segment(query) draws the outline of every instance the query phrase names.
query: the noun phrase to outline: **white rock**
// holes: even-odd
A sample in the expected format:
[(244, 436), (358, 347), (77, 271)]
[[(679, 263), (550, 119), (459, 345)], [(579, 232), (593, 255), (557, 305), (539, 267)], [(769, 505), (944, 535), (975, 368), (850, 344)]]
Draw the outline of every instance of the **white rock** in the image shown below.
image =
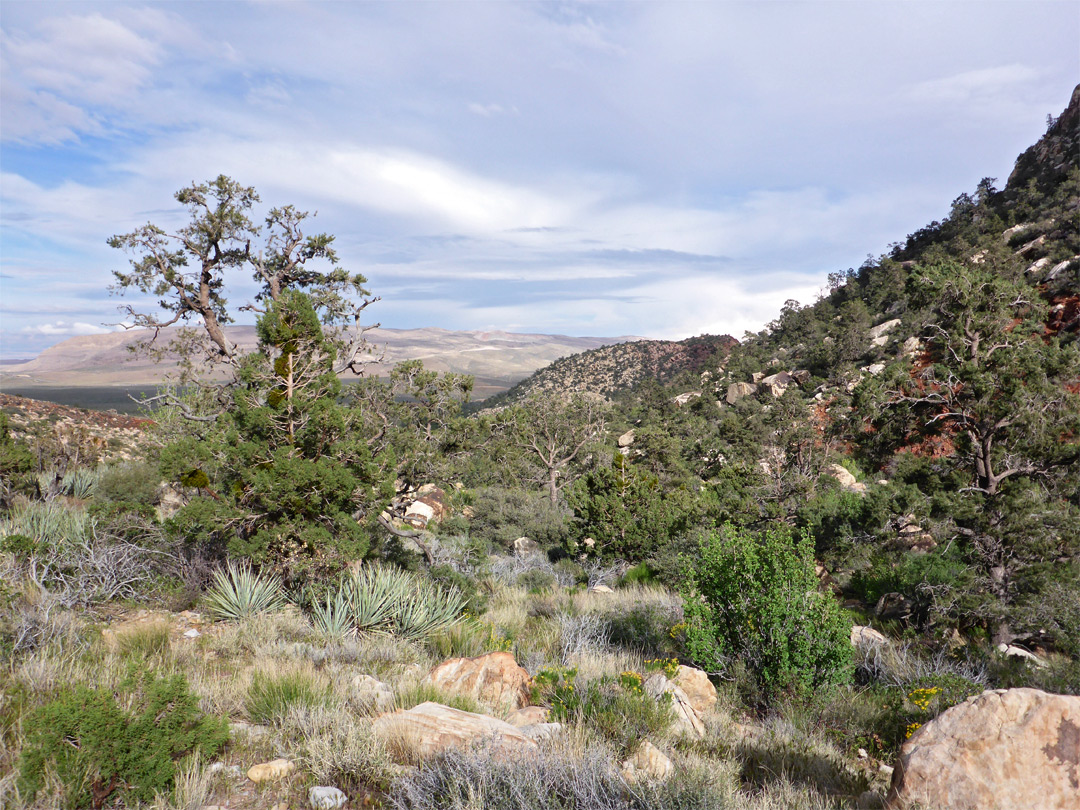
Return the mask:
[(1002, 643), (997, 646), (998, 651), (1007, 657), (1013, 657), (1022, 659), (1031, 663), (1037, 666), (1046, 666), (1046, 662), (1034, 654), (1017, 646)]
[(901, 319), (891, 319), (869, 329), (868, 335), (873, 339), (876, 339), (887, 334), (901, 324)]
[(309, 794), (309, 801), (313, 810), (337, 810), (342, 807), (347, 802), (347, 798), (346, 794), (336, 787), (328, 786), (315, 786), (310, 789)]
[(591, 593), (605, 594), (609, 594), (614, 593), (613, 589), (603, 584), (599, 584), (591, 587), (587, 591)]
[(191, 639), (196, 638), (201, 635), (198, 629), (192, 628), (183, 633), (183, 637)]

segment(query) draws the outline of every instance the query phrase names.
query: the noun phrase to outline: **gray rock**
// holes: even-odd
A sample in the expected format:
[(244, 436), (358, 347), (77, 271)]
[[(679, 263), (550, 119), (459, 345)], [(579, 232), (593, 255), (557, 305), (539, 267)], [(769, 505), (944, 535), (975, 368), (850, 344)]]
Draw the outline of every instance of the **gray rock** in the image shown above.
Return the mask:
[(729, 385), (726, 395), (726, 401), (729, 405), (733, 405), (744, 397), (752, 395), (757, 392), (757, 386), (753, 384), (742, 382), (737, 382)]
[(337, 810), (345, 805), (347, 798), (346, 794), (338, 788), (330, 786), (315, 786), (310, 789), (309, 794), (309, 801), (313, 810)]

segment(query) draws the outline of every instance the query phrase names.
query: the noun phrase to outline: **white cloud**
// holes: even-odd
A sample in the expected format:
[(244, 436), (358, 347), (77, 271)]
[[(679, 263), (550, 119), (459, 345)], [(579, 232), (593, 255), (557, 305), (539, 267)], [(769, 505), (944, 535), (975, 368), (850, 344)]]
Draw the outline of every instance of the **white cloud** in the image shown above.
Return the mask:
[(63, 336), (79, 336), (104, 334), (122, 329), (119, 325), (106, 326), (77, 321), (73, 322), (59, 320), (53, 323), (45, 323), (22, 327), (21, 331), (26, 334), (54, 337)]
[(918, 83), (909, 88), (908, 93), (914, 99), (950, 104), (965, 103), (1023, 92), (1025, 88), (1039, 81), (1040, 73), (1032, 67), (1020, 64), (1012, 64), (1002, 66), (966, 71)]

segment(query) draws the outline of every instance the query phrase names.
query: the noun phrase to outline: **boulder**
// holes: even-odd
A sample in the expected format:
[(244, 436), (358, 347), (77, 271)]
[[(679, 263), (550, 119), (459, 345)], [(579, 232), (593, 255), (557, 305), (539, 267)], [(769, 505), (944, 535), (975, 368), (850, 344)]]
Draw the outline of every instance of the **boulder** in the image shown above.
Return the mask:
[(716, 689), (704, 671), (684, 665), (680, 665), (674, 679), (674, 683), (683, 690), (694, 710), (699, 716), (703, 716), (714, 708), (718, 699)]
[(613, 589), (606, 585), (601, 584), (597, 584), (588, 588), (588, 593), (606, 594), (610, 594), (614, 593)]
[(1024, 272), (1029, 275), (1037, 273), (1050, 265), (1052, 261), (1050, 257), (1042, 257), (1031, 264)]
[(1046, 235), (1040, 235), (1040, 236), (1028, 242), (1016, 251), (1017, 255), (1026, 257), (1030, 254), (1039, 250), (1046, 244)]
[(345, 805), (347, 801), (347, 797), (345, 793), (336, 787), (326, 786), (315, 786), (310, 789), (309, 794), (309, 802), (313, 810), (337, 810)]
[(902, 352), (904, 356), (912, 356), (921, 352), (923, 347), (922, 342), (917, 336), (912, 336), (907, 338), (902, 345)]
[(656, 672), (646, 679), (643, 685), (645, 693), (655, 700), (660, 701), (665, 693), (670, 694), (670, 703), (675, 719), (675, 733), (686, 733), (699, 738), (704, 737), (705, 733), (704, 725), (685, 691), (675, 683), (668, 680), (662, 673)]
[(862, 652), (886, 645), (888, 642), (887, 638), (880, 632), (870, 627), (866, 626), (853, 625), (851, 629), (850, 640), (853, 647)]
[(736, 382), (728, 386), (726, 397), (726, 401), (729, 405), (733, 405), (744, 397), (754, 395), (757, 391), (757, 386), (753, 384), (742, 382)]
[(791, 371), (790, 375), (796, 384), (803, 385), (811, 379), (811, 372), (808, 370), (800, 369)]
[(680, 394), (674, 397), (672, 403), (678, 406), (682, 406), (688, 403), (688, 402), (701, 396), (701, 391), (692, 391)]
[[(873, 342), (886, 335), (902, 323), (900, 319), (891, 319), (869, 329), (868, 334)], [(883, 345), (879, 344), (874, 345)]]
[(633, 443), (635, 438), (635, 429), (630, 429), (618, 437), (617, 442), (617, 446), (620, 448), (630, 447)]
[(417, 758), (426, 759), (445, 749), (485, 740), (497, 751), (512, 756), (536, 749), (537, 744), (513, 725), (493, 717), (467, 712), (428, 701), (408, 710), (400, 710), (380, 716), (372, 725), (373, 734), (389, 749), (395, 760), (401, 763), (411, 763)]
[(550, 738), (562, 732), (563, 728), (563, 724), (556, 722), (544, 722), (520, 727), (520, 732), (525, 736), (537, 742)]
[(989, 690), (949, 709), (916, 731), (901, 749), (892, 778), (887, 806), (896, 810), (918, 807), (930, 807), (948, 810), (1073, 810), (1080, 805), (1080, 697), (1048, 694), (1038, 689)]
[(840, 485), (845, 490), (862, 494), (866, 492), (866, 485), (857, 481), (854, 475), (842, 465), (834, 463), (827, 466), (824, 472), (834, 478)]
[(516, 710), (506, 717), (506, 721), (517, 728), (546, 723), (549, 715), (549, 709), (538, 706), (529, 706)]
[(353, 694), (359, 704), (380, 713), (390, 711), (394, 708), (395, 696), (393, 688), (387, 684), (369, 675), (362, 674), (355, 677), (352, 682)]
[(862, 368), (861, 370), (866, 372), (872, 376), (876, 376), (882, 373), (886, 367), (884, 363), (874, 363)]
[(473, 658), (456, 658), (443, 662), (430, 671), (425, 681), (446, 692), (467, 696), (479, 701), (501, 706), (510, 710), (517, 710), (529, 704), (529, 693), (530, 674), (518, 664), (510, 652), (495, 652)]
[(515, 555), (520, 556), (527, 556), (536, 553), (540, 550), (539, 544), (527, 537), (523, 536), (514, 540), (513, 546)]
[(1017, 658), (1040, 667), (1048, 665), (1044, 660), (1029, 651), (1017, 646), (1003, 643), (997, 645), (997, 649), (1003, 656)]
[(268, 762), (254, 765), (247, 772), (248, 779), (256, 783), (279, 780), (288, 776), (295, 770), (295, 764), (287, 759), (280, 758)]
[(786, 372), (781, 372), (763, 378), (760, 383), (773, 397), (778, 398), (784, 394), (790, 385), (794, 384), (794, 379)]
[(670, 759), (660, 751), (649, 740), (644, 740), (639, 747), (635, 755), (621, 764), (621, 775), (628, 784), (634, 784), (642, 780), (664, 782), (674, 774), (674, 766)]

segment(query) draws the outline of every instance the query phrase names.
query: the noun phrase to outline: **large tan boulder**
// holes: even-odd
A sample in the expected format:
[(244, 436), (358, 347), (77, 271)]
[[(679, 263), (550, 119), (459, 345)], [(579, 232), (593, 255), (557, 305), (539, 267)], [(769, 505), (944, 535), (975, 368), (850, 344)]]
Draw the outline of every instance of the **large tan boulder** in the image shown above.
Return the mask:
[(512, 654), (507, 652), (494, 652), (474, 658), (458, 658), (448, 660), (432, 669), (424, 681), (446, 692), (470, 697), (476, 700), (511, 710), (516, 710), (529, 704), (530, 692), (529, 688), (530, 678), (529, 673), (518, 665)]
[(506, 717), (507, 722), (516, 727), (521, 728), (532, 725), (547, 723), (549, 716), (549, 709), (538, 706), (528, 706), (513, 712)]
[(688, 734), (699, 738), (704, 737), (705, 731), (703, 723), (685, 691), (677, 684), (669, 680), (661, 673), (657, 672), (645, 680), (643, 687), (646, 694), (658, 701), (665, 700), (664, 694), (670, 695), (670, 703), (674, 716), (674, 731), (678, 734)]
[(256, 783), (275, 781), (289, 776), (296, 768), (295, 763), (282, 758), (254, 765), (247, 772), (248, 779)]
[(931, 807), (940, 810), (1076, 810), (1080, 805), (1080, 697), (1048, 694), (1034, 688), (987, 691), (947, 710), (918, 730), (903, 746), (893, 775), (887, 806), (899, 810), (918, 807)]
[(400, 710), (379, 716), (372, 725), (373, 734), (386, 746), (394, 760), (405, 765), (428, 758), (445, 749), (485, 740), (498, 752), (513, 756), (536, 749), (537, 743), (514, 726), (496, 718), (464, 711), (428, 701), (408, 710)]
[(644, 740), (633, 757), (621, 763), (620, 770), (623, 779), (629, 784), (634, 784), (643, 780), (659, 782), (667, 781), (673, 774), (675, 769), (670, 759), (658, 749), (649, 740)]
[(714, 708), (718, 699), (716, 689), (704, 671), (684, 665), (680, 665), (674, 679), (674, 683), (683, 690), (695, 712), (702, 717)]

